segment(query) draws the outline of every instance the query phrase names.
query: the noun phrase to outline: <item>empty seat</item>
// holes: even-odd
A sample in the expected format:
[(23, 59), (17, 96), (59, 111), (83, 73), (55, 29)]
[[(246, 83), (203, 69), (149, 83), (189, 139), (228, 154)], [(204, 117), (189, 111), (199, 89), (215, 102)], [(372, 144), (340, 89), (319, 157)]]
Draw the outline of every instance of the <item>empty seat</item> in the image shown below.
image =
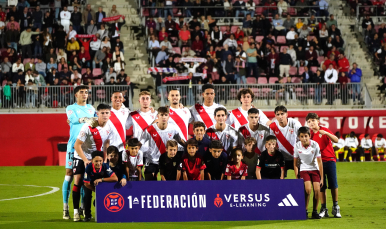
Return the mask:
[(256, 84), (256, 78), (252, 77), (247, 77), (247, 84)]
[(102, 74), (102, 70), (99, 68), (94, 68), (92, 73), (94, 77), (96, 77)]
[(297, 67), (295, 67), (291, 66), (289, 70), (289, 75), (292, 76), (296, 76), (297, 74)]
[(278, 81), (278, 77), (270, 77), (269, 80), (269, 84), (275, 84), (276, 81)]
[(260, 84), (267, 84), (267, 79), (264, 77), (259, 77), (257, 83)]
[(285, 36), (277, 36), (277, 40), (276, 43), (279, 44), (286, 44), (287, 43), (286, 40)]
[(264, 36), (256, 36), (256, 39), (255, 37), (256, 42), (261, 42), (264, 38)]
[(304, 70), (305, 72), (304, 67), (299, 67), (299, 73), (297, 73), (301, 76), (304, 72)]

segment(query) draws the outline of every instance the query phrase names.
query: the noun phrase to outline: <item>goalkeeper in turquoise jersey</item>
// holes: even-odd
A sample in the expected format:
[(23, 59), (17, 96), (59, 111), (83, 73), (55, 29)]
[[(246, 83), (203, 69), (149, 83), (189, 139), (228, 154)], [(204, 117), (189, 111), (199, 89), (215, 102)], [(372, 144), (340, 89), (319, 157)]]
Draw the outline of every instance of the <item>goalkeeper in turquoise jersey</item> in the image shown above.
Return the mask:
[[(66, 108), (67, 120), (70, 126), (70, 137), (67, 146), (66, 163), (65, 167), (66, 169), (66, 173), (62, 188), (63, 200), (63, 219), (70, 219), (68, 203), (71, 190), (71, 185), (73, 178), (73, 163), (74, 149), (74, 145), (79, 134), (80, 130), (85, 122), (89, 123), (93, 122), (96, 115), (94, 107), (92, 105), (86, 104), (88, 97), (88, 86), (79, 86), (74, 89), (76, 99), (76, 103), (70, 105)], [(74, 187), (75, 190), (83, 193), (80, 189), (80, 187)], [(83, 197), (82, 200), (83, 203)]]

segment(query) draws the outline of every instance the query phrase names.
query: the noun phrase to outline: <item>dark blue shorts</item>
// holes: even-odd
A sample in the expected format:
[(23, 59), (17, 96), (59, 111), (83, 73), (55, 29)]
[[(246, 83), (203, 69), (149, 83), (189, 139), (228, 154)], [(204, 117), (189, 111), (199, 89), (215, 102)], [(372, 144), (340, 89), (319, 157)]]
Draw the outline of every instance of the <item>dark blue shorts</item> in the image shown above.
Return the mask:
[[(328, 162), (323, 162), (324, 183), (324, 184), (321, 190), (323, 193), (327, 188), (330, 189), (334, 189), (338, 188), (337, 175), (336, 166), (336, 162), (332, 161), (326, 161)], [(327, 186), (328, 183), (328, 188)]]

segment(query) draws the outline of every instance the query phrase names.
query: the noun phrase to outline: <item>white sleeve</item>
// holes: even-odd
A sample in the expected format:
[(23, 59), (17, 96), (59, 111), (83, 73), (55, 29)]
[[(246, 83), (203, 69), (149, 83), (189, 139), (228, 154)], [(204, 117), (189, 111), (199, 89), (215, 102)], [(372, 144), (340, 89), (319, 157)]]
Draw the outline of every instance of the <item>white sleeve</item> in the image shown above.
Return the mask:
[(129, 115), (126, 121), (125, 126), (126, 129), (129, 129), (133, 126), (132, 117), (129, 113)]
[(369, 144), (371, 148), (373, 145), (372, 141), (371, 140), (370, 138)]
[(356, 147), (358, 147), (359, 143), (357, 138), (355, 138)]
[(318, 143), (314, 144), (316, 145), (316, 153), (315, 151), (316, 155), (316, 158), (321, 157), (321, 151)]
[(140, 149), (138, 152), (137, 166), (143, 166), (143, 153)]
[(294, 152), (293, 157), (295, 158), (299, 158), (298, 149), (296, 143), (294, 147)]
[(226, 124), (231, 125), (235, 124), (234, 123), (234, 116), (230, 110), (229, 115), (226, 121)]
[(143, 145), (150, 140), (150, 136), (147, 130), (147, 128), (142, 134), (139, 140), (140, 140), (141, 144)]
[(122, 160), (123, 162), (127, 162), (128, 160), (128, 156), (126, 151), (127, 150), (123, 151), (122, 156)]
[(194, 107), (193, 105), (190, 109), (189, 107), (190, 116), (189, 123), (191, 123), (195, 121), (195, 116), (194, 118), (193, 111)]
[(365, 146), (365, 139), (364, 137), (361, 141), (361, 146), (363, 147), (364, 144)]
[(78, 135), (77, 139), (78, 139), (83, 142), (85, 142), (86, 138), (87, 140), (87, 135), (90, 135), (91, 134), (89, 128), (88, 129), (89, 125), (88, 124), (84, 124), (81, 129)]
[(264, 112), (259, 109), (259, 122), (262, 124), (266, 125), (266, 124), (269, 120), (269, 118), (263, 113)]

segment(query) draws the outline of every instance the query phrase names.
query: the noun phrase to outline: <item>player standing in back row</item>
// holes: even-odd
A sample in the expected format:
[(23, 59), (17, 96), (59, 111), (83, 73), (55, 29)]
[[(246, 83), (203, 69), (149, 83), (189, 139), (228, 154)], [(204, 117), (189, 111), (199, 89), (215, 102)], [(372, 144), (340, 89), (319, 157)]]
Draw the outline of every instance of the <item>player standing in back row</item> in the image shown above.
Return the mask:
[[(232, 126), (237, 130), (242, 126), (248, 124), (248, 111), (252, 108), (253, 108), (252, 104), (254, 97), (254, 95), (250, 88), (240, 90), (237, 96), (238, 100), (241, 102), (242, 106), (231, 111), (228, 119), (227, 120), (227, 124), (231, 125)], [(268, 126), (272, 123), (271, 122), (263, 112), (260, 109), (254, 108), (258, 110), (259, 118), (258, 122), (263, 125)]]
[(86, 104), (88, 97), (88, 86), (79, 86), (74, 89), (74, 93), (76, 98), (76, 103), (69, 106), (66, 109), (67, 118), (70, 126), (70, 137), (67, 144), (66, 163), (65, 167), (66, 169), (66, 173), (62, 188), (63, 200), (63, 219), (70, 219), (69, 213), (68, 204), (73, 176), (73, 163), (74, 149), (74, 145), (79, 134), (80, 130), (85, 123), (92, 120), (95, 115), (95, 110), (92, 105)]
[(225, 108), (225, 107), (219, 104), (214, 103), (215, 93), (214, 86), (210, 84), (205, 84), (202, 88), (203, 93), (202, 94), (204, 99), (204, 103), (201, 105), (202, 104), (197, 104), (193, 106), (189, 109), (192, 115), (190, 122), (191, 123), (195, 121), (200, 121), (204, 123), (206, 127), (207, 128), (208, 128), (216, 124), (216, 121), (214, 117), (214, 112), (216, 108), (221, 107)]
[(275, 135), (277, 139), (277, 142), (279, 150), (282, 154), (284, 158), (285, 162), (285, 178), (288, 169), (294, 169), (293, 165), (293, 161), (294, 147), (298, 139), (297, 134), (298, 131), (301, 126), (300, 122), (292, 118), (288, 118), (288, 115), (286, 107), (281, 105), (275, 108), (275, 114), (276, 120), (270, 124), (270, 131), (271, 135)]

